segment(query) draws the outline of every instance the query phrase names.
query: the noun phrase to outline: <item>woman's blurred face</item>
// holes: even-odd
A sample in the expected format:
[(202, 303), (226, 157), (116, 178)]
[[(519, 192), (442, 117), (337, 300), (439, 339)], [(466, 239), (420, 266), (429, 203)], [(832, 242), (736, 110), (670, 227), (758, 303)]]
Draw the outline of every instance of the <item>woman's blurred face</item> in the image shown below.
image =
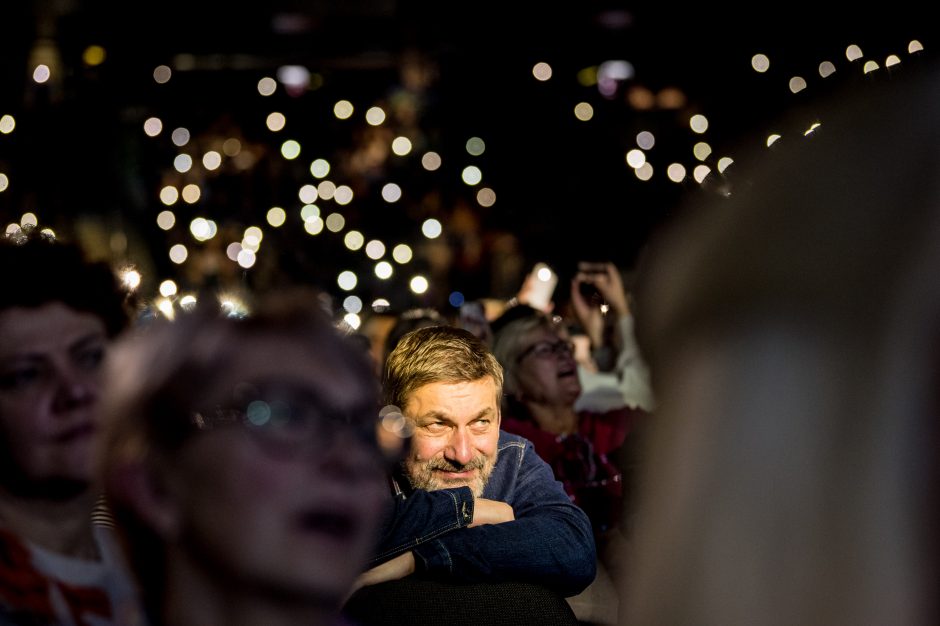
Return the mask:
[(518, 355), (512, 366), (517, 389), (517, 395), (524, 401), (553, 405), (573, 405), (581, 391), (572, 345), (568, 339), (547, 328), (541, 327), (528, 332), (521, 340)]
[[(268, 590), (278, 594), (337, 604), (361, 571), (372, 550), (382, 502), (387, 496), (381, 457), (374, 442), (375, 406), (362, 400), (374, 398), (368, 386), (373, 382), (352, 376), (335, 358), (311, 356), (309, 347), (282, 337), (268, 336), (245, 340), (225, 375), (207, 392), (205, 406), (220, 406), (199, 413), (204, 430), (185, 443), (170, 470), (170, 486), (176, 501), (178, 520), (177, 548), (190, 551), (193, 560), (253, 589)], [(349, 428), (341, 418), (349, 413), (359, 428)]]
[(100, 383), (100, 367), (108, 341), (103, 321), (92, 313), (77, 311), (57, 301), (37, 307), (23, 308), (15, 307), (0, 311), (0, 484), (19, 495), (31, 497), (63, 498), (85, 492), (92, 479), (91, 453), (98, 426), (96, 413)]

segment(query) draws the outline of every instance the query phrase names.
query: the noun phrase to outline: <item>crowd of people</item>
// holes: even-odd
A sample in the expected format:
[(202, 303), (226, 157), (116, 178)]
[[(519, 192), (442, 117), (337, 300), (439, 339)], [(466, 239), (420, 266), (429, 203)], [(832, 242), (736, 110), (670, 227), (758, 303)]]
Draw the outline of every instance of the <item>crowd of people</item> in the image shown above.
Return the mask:
[(567, 599), (580, 624), (933, 623), (940, 613), (931, 591), (936, 575), (938, 312), (937, 107), (936, 71), (860, 102), (839, 103), (811, 150), (794, 145), (754, 172), (748, 189), (711, 211), (694, 212), (654, 243), (633, 297), (615, 263), (580, 263), (571, 282), (568, 308), (556, 311), (550, 299), (531, 297), (531, 282), (493, 316), (478, 304), (450, 317), (429, 308), (405, 312), (368, 341), (336, 322), (317, 291), (291, 288), (259, 297), (245, 317), (232, 317), (204, 304), (174, 320), (143, 319), (107, 264), (87, 261), (79, 247), (28, 228), (6, 234), (0, 247), (0, 624), (132, 626), (351, 624), (343, 606), (358, 593), (410, 577), (459, 584), (527, 582)]
[[(382, 337), (378, 351), (330, 317), (320, 293), (298, 288), (264, 295), (242, 319), (205, 304), (172, 320), (145, 317), (105, 263), (87, 261), (78, 246), (27, 228), (4, 238), (0, 251), (6, 290), (0, 313), (0, 412), (4, 449), (0, 517), (3, 561), (0, 615), (8, 623), (196, 624), (227, 623), (333, 623), (342, 617), (341, 607), (355, 590), (410, 575), (457, 582), (528, 582), (564, 597), (578, 596), (596, 580), (599, 539), (619, 529), (623, 474), (617, 454), (641, 409), (622, 402), (620, 409), (573, 413), (580, 368), (564, 339), (557, 346), (522, 330), (510, 363), (501, 348), (519, 323), (535, 320), (553, 338), (565, 329), (556, 317), (520, 302), (505, 309), (500, 326), (477, 318), (475, 327), (428, 308), (402, 312)], [(544, 406), (570, 409), (562, 424), (541, 421)], [(555, 367), (554, 375), (524, 375), (529, 361), (534, 368)], [(552, 389), (569, 378), (563, 399)]]

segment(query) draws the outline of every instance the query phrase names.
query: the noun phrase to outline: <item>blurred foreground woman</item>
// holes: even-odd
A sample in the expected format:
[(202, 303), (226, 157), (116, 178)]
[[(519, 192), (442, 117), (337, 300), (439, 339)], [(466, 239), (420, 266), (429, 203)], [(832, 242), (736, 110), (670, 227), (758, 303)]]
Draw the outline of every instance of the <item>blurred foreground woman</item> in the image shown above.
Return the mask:
[[(882, 74), (822, 109), (796, 112), (782, 144), (742, 162), (752, 166), (724, 198), (688, 213), (651, 246), (638, 291), (638, 337), (651, 366), (660, 405), (650, 435), (622, 623), (650, 625), (935, 624), (940, 618), (937, 605), (937, 446), (940, 369), (940, 72), (911, 56), (890, 75)], [(802, 133), (814, 120), (822, 125), (806, 137)]]
[(313, 301), (285, 298), (265, 303), (245, 320), (197, 312), (174, 321), (148, 327), (117, 347), (108, 365), (109, 387), (103, 406), (106, 427), (102, 469), (107, 490), (129, 552), (153, 625), (338, 624), (338, 609), (369, 555), (385, 495), (385, 457), (376, 437), (378, 384), (362, 351), (338, 334)]

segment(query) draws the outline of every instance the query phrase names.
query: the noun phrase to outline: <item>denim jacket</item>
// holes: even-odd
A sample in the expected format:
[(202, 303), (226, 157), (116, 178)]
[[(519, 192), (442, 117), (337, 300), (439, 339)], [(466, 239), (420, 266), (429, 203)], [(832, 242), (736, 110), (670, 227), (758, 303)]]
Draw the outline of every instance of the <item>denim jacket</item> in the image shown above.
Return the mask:
[(435, 578), (463, 582), (488, 582), (515, 581), (541, 584), (565, 596), (576, 595), (593, 581), (596, 571), (596, 551), (590, 522), (584, 512), (573, 504), (549, 466), (536, 454), (532, 442), (501, 430), (498, 443), (498, 459), (481, 497), (507, 503), (513, 508), (515, 520), (509, 522), (467, 527), (473, 520), (474, 500), (469, 486), (431, 491), (411, 490), (407, 479), (399, 473), (391, 479), (394, 495), (375, 557), (371, 564), (375, 565), (410, 550), (414, 553), (416, 572)]

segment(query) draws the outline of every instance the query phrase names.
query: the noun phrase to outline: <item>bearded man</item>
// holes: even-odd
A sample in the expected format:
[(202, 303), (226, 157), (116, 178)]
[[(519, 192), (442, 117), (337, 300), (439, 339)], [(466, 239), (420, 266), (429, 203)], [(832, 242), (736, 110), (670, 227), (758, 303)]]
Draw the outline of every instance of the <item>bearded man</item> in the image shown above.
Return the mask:
[(547, 464), (536, 453), (530, 441), (500, 430), (503, 375), (501, 366), (483, 342), (465, 330), (448, 326), (435, 326), (416, 330), (404, 336), (387, 358), (383, 385), (387, 411), (398, 410), (411, 439), (409, 452), (392, 478), (393, 502), (371, 570), (360, 576), (359, 585), (368, 585), (413, 575), (454, 582), (527, 582), (542, 585), (564, 596), (576, 595), (591, 583), (596, 573), (596, 552), (590, 523), (584, 512), (573, 504)]

